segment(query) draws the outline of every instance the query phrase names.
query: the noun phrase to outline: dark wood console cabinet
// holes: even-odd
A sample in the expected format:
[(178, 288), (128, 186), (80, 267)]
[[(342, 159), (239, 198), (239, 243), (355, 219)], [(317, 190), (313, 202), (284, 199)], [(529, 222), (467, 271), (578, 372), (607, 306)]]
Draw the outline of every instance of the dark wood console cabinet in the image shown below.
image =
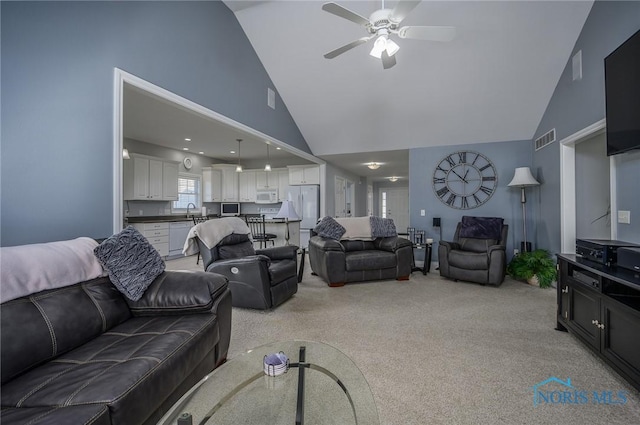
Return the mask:
[(640, 391), (640, 274), (622, 268), (610, 267), (585, 260), (573, 254), (558, 254), (557, 317), (557, 329), (573, 333), (635, 387)]

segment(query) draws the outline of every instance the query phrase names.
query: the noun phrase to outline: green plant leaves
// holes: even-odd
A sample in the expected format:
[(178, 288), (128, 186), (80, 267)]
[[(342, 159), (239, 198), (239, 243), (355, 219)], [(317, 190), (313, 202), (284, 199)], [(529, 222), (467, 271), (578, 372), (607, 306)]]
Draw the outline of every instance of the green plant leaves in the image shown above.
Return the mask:
[(530, 252), (522, 252), (513, 257), (507, 268), (507, 273), (515, 279), (528, 279), (535, 275), (538, 277), (540, 287), (544, 288), (549, 287), (556, 278), (556, 266), (554, 261), (547, 250), (540, 249)]

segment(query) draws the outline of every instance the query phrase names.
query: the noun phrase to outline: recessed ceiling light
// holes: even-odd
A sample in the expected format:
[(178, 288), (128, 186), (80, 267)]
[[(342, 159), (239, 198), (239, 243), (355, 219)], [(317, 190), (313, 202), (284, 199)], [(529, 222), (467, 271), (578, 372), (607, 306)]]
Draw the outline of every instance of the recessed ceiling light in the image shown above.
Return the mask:
[(185, 138), (184, 140), (188, 142), (192, 141), (191, 140), (190, 138)]
[(201, 151), (198, 153), (202, 155), (205, 153)]
[(232, 151), (231, 149), (230, 154), (234, 154), (237, 152), (233, 150)]
[(281, 150), (281, 147), (276, 147), (277, 150)]
[(183, 147), (184, 152), (185, 151), (188, 151), (190, 149), (186, 147)]

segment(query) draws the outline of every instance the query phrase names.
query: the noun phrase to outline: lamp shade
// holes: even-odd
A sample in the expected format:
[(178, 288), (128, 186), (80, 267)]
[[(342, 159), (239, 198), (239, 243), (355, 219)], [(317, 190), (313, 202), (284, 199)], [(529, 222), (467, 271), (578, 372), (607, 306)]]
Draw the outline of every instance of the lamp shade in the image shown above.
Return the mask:
[(280, 209), (278, 213), (274, 218), (283, 218), (291, 220), (292, 219), (296, 220), (300, 218), (299, 217), (296, 212), (292, 201), (288, 200), (283, 201)]
[(540, 184), (533, 176), (529, 168), (530, 167), (520, 167), (516, 168), (514, 176), (512, 180), (508, 185), (510, 187), (520, 187), (535, 186)]

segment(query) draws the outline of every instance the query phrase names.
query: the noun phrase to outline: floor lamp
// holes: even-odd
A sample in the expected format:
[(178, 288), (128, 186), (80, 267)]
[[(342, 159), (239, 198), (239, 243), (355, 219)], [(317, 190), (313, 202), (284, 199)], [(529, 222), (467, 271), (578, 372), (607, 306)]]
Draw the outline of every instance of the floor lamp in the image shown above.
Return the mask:
[(289, 244), (290, 233), (289, 232), (289, 220), (298, 220), (299, 218), (296, 212), (292, 201), (290, 200), (283, 201), (280, 209), (278, 213), (274, 218), (284, 218), (286, 225), (286, 231), (285, 238), (287, 247)]
[(523, 233), (524, 241), (520, 248), (523, 253), (531, 250), (530, 245), (527, 241), (526, 222), (526, 199), (525, 188), (529, 186), (536, 186), (540, 184), (532, 175), (529, 167), (520, 167), (516, 168), (514, 176), (512, 180), (508, 185), (510, 187), (520, 187), (521, 191), (521, 200), (523, 219)]

